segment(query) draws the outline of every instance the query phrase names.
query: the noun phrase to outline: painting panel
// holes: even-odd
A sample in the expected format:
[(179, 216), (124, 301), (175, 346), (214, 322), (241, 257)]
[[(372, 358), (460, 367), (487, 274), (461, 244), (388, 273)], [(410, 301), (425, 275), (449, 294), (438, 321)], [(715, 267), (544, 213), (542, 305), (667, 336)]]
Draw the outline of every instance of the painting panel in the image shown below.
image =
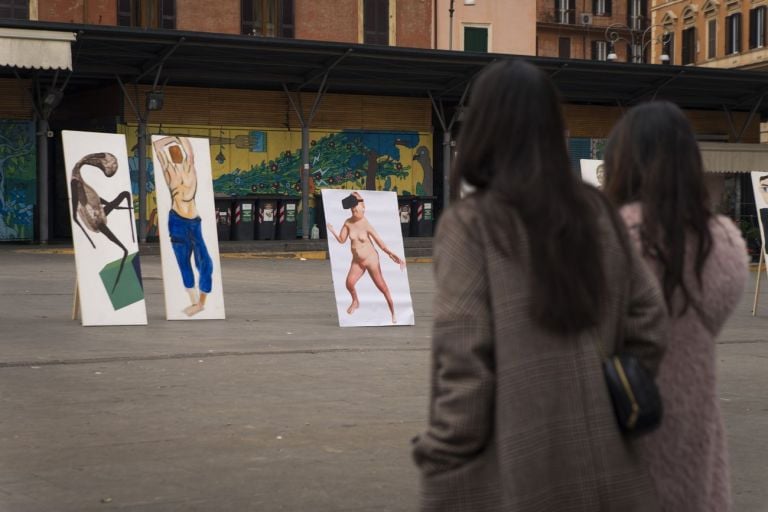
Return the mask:
[(602, 160), (580, 159), (581, 176), (584, 181), (602, 190), (604, 183), (604, 179), (605, 175), (603, 162)]
[(404, 254), (404, 250), (396, 192), (356, 191), (323, 188), (322, 196), (328, 233), (328, 243), (339, 322), (340, 326), (374, 326), (413, 325), (415, 321)]
[(225, 319), (225, 313), (216, 221), (216, 213), (212, 181), (209, 143), (208, 139), (178, 136), (152, 135), (152, 142), (159, 237), (160, 243), (166, 313), (167, 320)]
[(146, 325), (147, 320), (132, 202), (130, 178), (125, 139), (124, 135), (87, 132), (63, 131), (62, 136), (73, 238), (82, 324), (86, 326), (107, 325)]

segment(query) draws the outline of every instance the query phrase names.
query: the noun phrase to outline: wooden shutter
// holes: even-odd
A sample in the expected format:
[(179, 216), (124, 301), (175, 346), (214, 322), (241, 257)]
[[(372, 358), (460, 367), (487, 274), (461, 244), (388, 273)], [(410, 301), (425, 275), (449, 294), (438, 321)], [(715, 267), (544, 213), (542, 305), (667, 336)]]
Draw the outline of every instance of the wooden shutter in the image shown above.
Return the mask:
[(280, 27), (278, 34), (280, 37), (293, 38), (294, 36), (295, 25), (294, 16), (294, 0), (282, 0), (280, 8), (280, 15), (279, 19)]
[(389, 0), (364, 0), (364, 44), (372, 44), (389, 45)]
[(610, 15), (612, 12), (612, 3), (611, 5), (612, 0), (605, 0), (605, 13), (606, 15)]
[(159, 18), (160, 20), (159, 27), (166, 29), (176, 29), (176, 0), (160, 0), (159, 13)]
[(118, 0), (117, 13), (118, 26), (132, 26), (132, 8), (133, 0)]
[(707, 58), (714, 58), (716, 55), (717, 31), (717, 21), (714, 19), (708, 21), (708, 49)]
[(735, 34), (734, 39), (734, 52), (741, 52), (742, 36), (742, 17), (741, 13), (737, 13), (733, 15), (734, 21), (734, 25), (733, 29)]
[(726, 34), (725, 51), (726, 55), (733, 53), (734, 49), (733, 44), (733, 15), (725, 18), (726, 24)]
[(29, 20), (29, 0), (5, 0), (0, 3), (0, 19), (4, 19)]
[(749, 11), (749, 26), (748, 43), (750, 49), (757, 47), (757, 23), (758, 9), (753, 9)]
[(695, 45), (696, 37), (695, 28), (691, 27), (683, 31), (682, 52), (682, 65), (690, 64), (695, 62)]
[(591, 59), (594, 60), (598, 60), (598, 41), (591, 41)]
[(241, 21), (241, 34), (250, 34), (253, 29), (253, 0), (241, 0), (241, 11), (240, 15)]
[(568, 0), (567, 2), (568, 14), (568, 23), (571, 24), (575, 24), (576, 20), (576, 14), (574, 4), (575, 0)]
[(560, 37), (558, 44), (558, 58), (570, 58), (570, 54), (571, 42), (570, 38), (566, 37)]
[(488, 31), (486, 28), (478, 27), (464, 27), (464, 50), (474, 52), (488, 52)]

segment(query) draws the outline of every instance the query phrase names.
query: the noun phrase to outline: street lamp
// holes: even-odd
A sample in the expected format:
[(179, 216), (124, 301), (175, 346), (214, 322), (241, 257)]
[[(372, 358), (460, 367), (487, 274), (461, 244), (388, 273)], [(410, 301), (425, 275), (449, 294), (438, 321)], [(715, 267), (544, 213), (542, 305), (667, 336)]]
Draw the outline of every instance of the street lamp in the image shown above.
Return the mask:
[[(617, 60), (617, 55), (615, 51), (615, 43), (621, 40), (623, 40), (630, 44), (632, 63), (643, 63), (646, 49), (650, 44), (654, 42), (662, 44), (662, 52), (660, 59), (662, 64), (668, 64), (670, 60), (670, 56), (666, 53), (666, 44), (670, 41), (672, 34), (662, 25), (650, 25), (641, 32), (633, 29), (624, 24), (614, 23), (605, 28), (605, 39), (608, 44), (608, 53), (606, 59), (612, 62)], [(656, 27), (663, 29), (662, 33), (654, 37), (652, 35), (652, 29)], [(628, 38), (621, 34), (629, 34)]]
[[(449, 50), (453, 49), (452, 48), (453, 17), (454, 13), (454, 0), (450, 0), (449, 15), (450, 20), (449, 21)], [(463, 0), (464, 6), (473, 6), (476, 4), (476, 0)]]

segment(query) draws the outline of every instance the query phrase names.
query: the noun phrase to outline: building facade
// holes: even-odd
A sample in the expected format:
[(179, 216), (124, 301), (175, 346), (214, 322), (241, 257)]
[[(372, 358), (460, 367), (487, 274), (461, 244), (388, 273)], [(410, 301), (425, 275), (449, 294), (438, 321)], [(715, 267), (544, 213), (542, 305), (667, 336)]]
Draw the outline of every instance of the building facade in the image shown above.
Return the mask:
[[(149, 28), (209, 33), (411, 47), (429, 49), (433, 46), (434, 6), (431, 0), (186, 0), (0, 0), (0, 19)], [(209, 138), (215, 191), (220, 196), (271, 195), (297, 195), (301, 193), (302, 126), (284, 92), (185, 87), (170, 83), (163, 87), (164, 104), (147, 125), (148, 135), (168, 133)], [(319, 101), (310, 132), (312, 167), (309, 182), (312, 193), (321, 187), (372, 188), (413, 195), (432, 196), (433, 144), (432, 106), (429, 99), (328, 93)], [(58, 133), (65, 129), (120, 133), (126, 134), (132, 175), (134, 197), (138, 197), (139, 127), (135, 105), (142, 106), (148, 88), (140, 86), (124, 91), (116, 84), (76, 95), (64, 90), (48, 120), (53, 136), (48, 139), (50, 163), (50, 239), (69, 237), (67, 193)], [(0, 198), (0, 240), (22, 240), (39, 238), (35, 232), (37, 163), (40, 156), (35, 148), (38, 118), (27, 91), (35, 86), (27, 80), (0, 79), (0, 157), (12, 153), (18, 157), (2, 160)], [(148, 147), (146, 156), (148, 176), (145, 218), (149, 220), (145, 235), (151, 239), (157, 234), (151, 153)], [(306, 93), (302, 104), (312, 106), (315, 96)], [(314, 220), (314, 206), (306, 213)], [(17, 148), (10, 141), (24, 141)]]
[(649, 15), (649, 6), (647, 0), (538, 0), (536, 15), (536, 54), (540, 56), (592, 60), (646, 63), (660, 63), (660, 59), (651, 60), (652, 46), (656, 41), (653, 37)]
[(656, 0), (651, 7), (651, 15), (657, 30), (667, 34), (670, 41), (670, 55), (674, 64), (691, 65), (722, 68), (736, 68), (758, 70), (768, 70), (768, 0)]
[(536, 0), (499, 1), (495, 0), (435, 0), (434, 48), (522, 55), (535, 55)]

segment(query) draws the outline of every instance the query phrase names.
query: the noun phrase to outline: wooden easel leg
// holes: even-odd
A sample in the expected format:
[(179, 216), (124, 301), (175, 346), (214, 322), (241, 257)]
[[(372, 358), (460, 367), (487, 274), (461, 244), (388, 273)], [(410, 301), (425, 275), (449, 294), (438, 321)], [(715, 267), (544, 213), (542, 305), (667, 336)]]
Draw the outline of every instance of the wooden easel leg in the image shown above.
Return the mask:
[(762, 269), (765, 253), (765, 247), (761, 247), (759, 263), (758, 264), (758, 268), (755, 291), (753, 306), (752, 315), (756, 316), (759, 295), (760, 281)]
[(79, 289), (77, 280), (76, 279), (73, 296), (72, 316), (72, 320), (80, 320), (80, 306)]

